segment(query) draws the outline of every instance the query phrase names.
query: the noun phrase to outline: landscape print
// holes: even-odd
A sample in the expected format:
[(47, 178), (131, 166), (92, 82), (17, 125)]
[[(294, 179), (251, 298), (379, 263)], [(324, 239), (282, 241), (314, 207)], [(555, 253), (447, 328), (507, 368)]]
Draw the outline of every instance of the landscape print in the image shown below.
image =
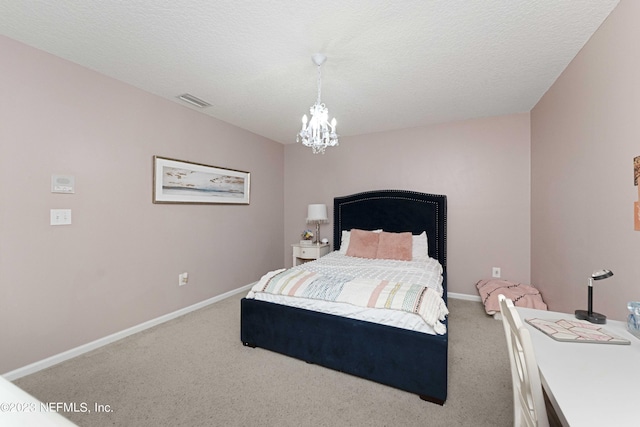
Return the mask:
[(249, 204), (249, 180), (250, 176), (248, 172), (227, 169), (155, 156), (154, 161), (154, 203), (226, 203)]
[(229, 197), (242, 198), (244, 195), (244, 178), (212, 173), (200, 172), (189, 170), (170, 167), (163, 167), (163, 181), (162, 186), (164, 194), (172, 195), (199, 195), (207, 197)]

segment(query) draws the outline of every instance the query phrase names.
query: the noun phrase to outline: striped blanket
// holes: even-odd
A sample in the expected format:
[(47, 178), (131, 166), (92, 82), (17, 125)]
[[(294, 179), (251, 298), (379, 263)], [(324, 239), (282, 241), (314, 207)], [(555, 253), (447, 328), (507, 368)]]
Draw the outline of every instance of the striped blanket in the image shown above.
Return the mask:
[(252, 292), (261, 292), (312, 299), (347, 303), (361, 307), (399, 310), (417, 314), (440, 335), (446, 333), (446, 327), (441, 323), (449, 312), (446, 305), (437, 292), (427, 287), (417, 284), (403, 283), (377, 279), (356, 278), (346, 279), (335, 276), (326, 276), (319, 273), (296, 268), (287, 270), (277, 270), (266, 274), (252, 287)]

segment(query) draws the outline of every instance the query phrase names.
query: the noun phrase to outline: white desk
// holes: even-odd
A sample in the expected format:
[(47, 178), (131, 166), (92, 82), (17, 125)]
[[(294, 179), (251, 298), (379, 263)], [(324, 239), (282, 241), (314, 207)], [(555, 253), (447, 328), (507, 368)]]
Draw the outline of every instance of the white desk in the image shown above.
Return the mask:
[(30, 427), (34, 426), (69, 427), (76, 425), (56, 412), (47, 410), (47, 407), (41, 402), (12, 383), (0, 376), (0, 426)]
[(536, 318), (547, 319), (576, 318), (571, 314), (516, 308), (523, 322), (530, 332), (543, 386), (562, 424), (576, 427), (640, 425), (640, 361), (640, 340), (628, 332), (624, 322), (607, 320), (606, 324), (601, 326), (613, 334), (629, 339), (632, 345), (596, 344), (588, 343), (558, 342), (527, 323), (525, 319)]

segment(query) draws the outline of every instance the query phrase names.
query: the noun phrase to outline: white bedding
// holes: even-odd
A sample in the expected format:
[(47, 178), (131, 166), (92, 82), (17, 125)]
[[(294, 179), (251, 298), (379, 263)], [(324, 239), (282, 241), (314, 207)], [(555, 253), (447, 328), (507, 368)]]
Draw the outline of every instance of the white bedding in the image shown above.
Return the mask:
[[(386, 280), (397, 282), (421, 284), (432, 289), (442, 296), (442, 268), (436, 259), (425, 258), (408, 261), (369, 259), (350, 257), (335, 251), (315, 261), (303, 264), (293, 268), (320, 273), (324, 275), (339, 276), (343, 277), (347, 280), (355, 278), (364, 278)], [(378, 308), (367, 308), (339, 302), (330, 302), (293, 296), (278, 295), (262, 292), (257, 292), (259, 286), (255, 285), (246, 298), (251, 298), (350, 318), (372, 322), (425, 333), (435, 334), (434, 329), (430, 326), (417, 314), (398, 310)]]

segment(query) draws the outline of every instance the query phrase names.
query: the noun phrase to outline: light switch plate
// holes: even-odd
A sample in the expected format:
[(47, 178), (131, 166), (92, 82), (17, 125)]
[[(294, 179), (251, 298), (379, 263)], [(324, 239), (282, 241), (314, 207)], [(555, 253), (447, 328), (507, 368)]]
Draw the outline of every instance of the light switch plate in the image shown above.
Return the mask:
[(71, 209), (50, 209), (50, 225), (71, 225)]

